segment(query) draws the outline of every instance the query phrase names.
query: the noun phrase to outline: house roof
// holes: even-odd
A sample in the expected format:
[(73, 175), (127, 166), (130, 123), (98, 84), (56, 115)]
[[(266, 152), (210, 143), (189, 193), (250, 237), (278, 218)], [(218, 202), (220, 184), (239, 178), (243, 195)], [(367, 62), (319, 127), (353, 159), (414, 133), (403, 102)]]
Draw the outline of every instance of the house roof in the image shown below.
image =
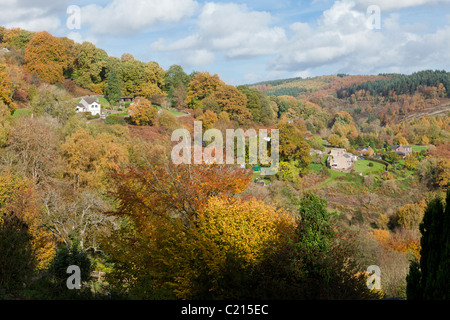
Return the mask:
[(98, 98), (84, 98), (84, 99), (89, 105), (95, 103), (99, 103), (99, 102)]

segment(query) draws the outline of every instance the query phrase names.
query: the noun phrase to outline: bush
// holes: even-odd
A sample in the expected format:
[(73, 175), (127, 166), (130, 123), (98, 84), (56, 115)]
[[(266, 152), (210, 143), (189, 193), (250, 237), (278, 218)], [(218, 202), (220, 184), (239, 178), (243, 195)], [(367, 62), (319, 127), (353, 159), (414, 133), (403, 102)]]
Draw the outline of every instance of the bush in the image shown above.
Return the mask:
[(87, 114), (86, 116), (87, 120), (92, 120), (101, 118), (100, 117), (100, 115), (98, 114), (94, 116), (90, 114)]
[(74, 265), (79, 267), (81, 272), (81, 282), (88, 282), (90, 279), (90, 275), (92, 270), (91, 262), (86, 252), (79, 247), (79, 243), (76, 241), (74, 241), (71, 247), (64, 245), (59, 249), (55, 257), (50, 266), (49, 271), (50, 276), (56, 281), (57, 285), (61, 287), (65, 286), (67, 278), (69, 277), (67, 270), (68, 267)]

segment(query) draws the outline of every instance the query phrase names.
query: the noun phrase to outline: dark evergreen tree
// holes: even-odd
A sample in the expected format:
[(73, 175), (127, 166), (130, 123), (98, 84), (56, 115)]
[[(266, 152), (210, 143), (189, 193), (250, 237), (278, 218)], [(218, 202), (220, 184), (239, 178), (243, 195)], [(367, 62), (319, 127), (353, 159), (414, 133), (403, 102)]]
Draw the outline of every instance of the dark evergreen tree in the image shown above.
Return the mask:
[(421, 253), (420, 261), (413, 261), (410, 266), (410, 271), (407, 280), (407, 298), (411, 300), (415, 299), (432, 300), (445, 300), (450, 299), (450, 277), (448, 271), (450, 264), (450, 204), (450, 189), (447, 193), (446, 201), (437, 198), (430, 201), (424, 215), (422, 223), (420, 225), (420, 231), (422, 235), (421, 242)]
[(112, 69), (110, 73), (109, 74), (107, 82), (107, 91), (108, 99), (111, 104), (116, 104), (120, 101), (121, 95), (121, 85), (117, 75), (116, 69)]
[(55, 279), (58, 286), (64, 286), (68, 277), (67, 270), (68, 267), (74, 265), (79, 267), (81, 272), (80, 276), (83, 283), (89, 281), (92, 268), (91, 262), (86, 251), (83, 251), (79, 246), (79, 241), (73, 241), (72, 248), (65, 245), (60, 247), (49, 269), (50, 275)]

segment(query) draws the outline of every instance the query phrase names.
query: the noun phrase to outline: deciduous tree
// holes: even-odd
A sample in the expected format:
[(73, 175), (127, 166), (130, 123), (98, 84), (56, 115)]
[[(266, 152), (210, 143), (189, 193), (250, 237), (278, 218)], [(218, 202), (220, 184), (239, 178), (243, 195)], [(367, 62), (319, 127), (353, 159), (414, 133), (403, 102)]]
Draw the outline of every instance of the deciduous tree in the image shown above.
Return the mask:
[(63, 77), (64, 70), (67, 65), (67, 56), (65, 51), (59, 40), (48, 33), (48, 32), (44, 31), (36, 34), (26, 46), (25, 55), (25, 70), (30, 73), (36, 72), (41, 79), (49, 83), (53, 84), (64, 81), (64, 75)]
[(217, 89), (226, 84), (219, 78), (218, 74), (212, 75), (207, 72), (199, 72), (193, 77), (188, 86), (187, 99), (188, 106), (193, 109), (199, 108), (199, 102), (215, 92)]
[(13, 86), (5, 70), (7, 66), (1, 65), (0, 66), (0, 102), (3, 102), (9, 109), (11, 114), (12, 113), (13, 113), (17, 106), (16, 105), (12, 100), (11, 98), (12, 94), (12, 86)]
[(158, 111), (154, 106), (152, 106), (151, 102), (143, 98), (139, 98), (135, 103), (128, 108), (128, 112), (130, 115), (132, 122), (136, 125), (140, 126), (144, 126), (151, 125), (149, 126), (157, 125), (157, 121)]
[(128, 163), (128, 151), (126, 146), (115, 137), (107, 133), (103, 133), (93, 136), (83, 129), (79, 129), (67, 139), (60, 149), (64, 164), (63, 174), (67, 178), (74, 184), (75, 188), (88, 188), (100, 190), (105, 189), (108, 183), (107, 171)]
[(280, 160), (289, 162), (290, 160), (295, 161), (300, 169), (300, 173), (303, 177), (309, 170), (309, 165), (311, 161), (310, 147), (305, 141), (303, 137), (302, 133), (297, 127), (292, 124), (285, 123), (278, 126), (280, 133), (279, 140), (280, 138)]

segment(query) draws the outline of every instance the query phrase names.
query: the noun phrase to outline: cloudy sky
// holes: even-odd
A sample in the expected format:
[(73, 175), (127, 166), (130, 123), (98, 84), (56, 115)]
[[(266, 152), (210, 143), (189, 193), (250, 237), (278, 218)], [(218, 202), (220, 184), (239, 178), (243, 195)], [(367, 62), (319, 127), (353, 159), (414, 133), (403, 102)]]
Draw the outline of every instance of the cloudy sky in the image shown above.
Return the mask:
[(450, 0), (343, 0), (339, 1), (319, 0), (282, 1), (264, 0), (218, 0), (214, 1), (190, 0), (0, 0), (0, 25), (36, 31), (46, 30), (56, 36), (66, 36), (78, 42), (89, 41), (106, 50), (109, 55), (119, 57), (127, 51), (141, 61), (157, 61), (166, 71), (172, 64), (179, 64), (189, 73), (194, 70), (217, 73), (225, 82), (236, 85), (299, 76), (303, 77), (341, 73), (355, 74), (408, 73), (426, 69), (450, 70)]

